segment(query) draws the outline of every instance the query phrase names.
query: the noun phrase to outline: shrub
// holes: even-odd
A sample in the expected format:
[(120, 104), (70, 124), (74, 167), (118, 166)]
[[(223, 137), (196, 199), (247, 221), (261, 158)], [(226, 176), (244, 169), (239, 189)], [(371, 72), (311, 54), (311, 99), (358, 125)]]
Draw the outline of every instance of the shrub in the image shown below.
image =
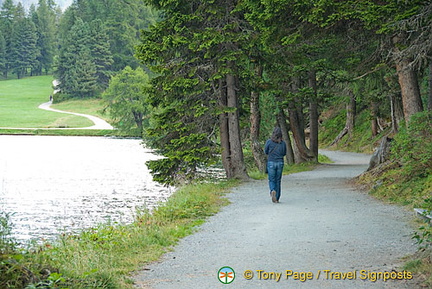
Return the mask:
[(12, 223), (11, 224), (10, 218), (11, 214), (6, 212), (0, 211), (0, 255), (3, 255), (8, 254), (14, 251), (16, 245), (13, 238), (11, 237)]
[(407, 127), (403, 127), (395, 137), (391, 155), (393, 161), (398, 161), (402, 166), (406, 176), (411, 179), (421, 177), (426, 177), (432, 172), (431, 168), (432, 160), (432, 112), (424, 112), (413, 115)]
[[(432, 112), (424, 112), (413, 115), (407, 127), (402, 128), (400, 132), (395, 137), (395, 141), (392, 147), (391, 159), (398, 162), (402, 165), (402, 176), (408, 181), (407, 184), (412, 187), (418, 187), (418, 190), (422, 192), (420, 197), (424, 200), (420, 204), (421, 208), (425, 209), (426, 215), (430, 215), (432, 211), (432, 198), (430, 194), (430, 176), (432, 172)], [(432, 242), (432, 228), (427, 224), (419, 227), (413, 237), (422, 248), (426, 248), (430, 246)], [(415, 186), (409, 185), (413, 182), (417, 183)], [(419, 184), (425, 184), (422, 186)]]

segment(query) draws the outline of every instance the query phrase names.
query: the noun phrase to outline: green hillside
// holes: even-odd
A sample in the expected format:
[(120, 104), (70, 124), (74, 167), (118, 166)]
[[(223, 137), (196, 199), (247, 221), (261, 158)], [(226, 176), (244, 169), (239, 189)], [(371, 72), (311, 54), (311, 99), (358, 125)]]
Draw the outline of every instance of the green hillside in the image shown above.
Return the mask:
[(19, 80), (15, 79), (0, 81), (0, 128), (45, 128), (68, 127), (86, 127), (94, 124), (87, 118), (47, 111), (38, 108), (39, 105), (48, 101), (50, 95), (53, 91), (52, 86), (52, 76), (39, 76), (37, 77), (31, 77)]

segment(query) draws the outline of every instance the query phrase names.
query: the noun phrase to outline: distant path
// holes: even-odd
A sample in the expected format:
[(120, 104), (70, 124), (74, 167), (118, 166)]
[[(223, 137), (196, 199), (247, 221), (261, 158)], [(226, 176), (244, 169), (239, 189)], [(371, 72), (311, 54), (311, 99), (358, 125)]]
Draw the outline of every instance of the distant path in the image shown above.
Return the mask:
[(41, 129), (48, 130), (89, 130), (87, 129), (94, 130), (113, 130), (114, 128), (108, 123), (104, 120), (95, 116), (84, 114), (64, 111), (51, 108), (50, 105), (53, 103), (51, 102), (52, 101), (41, 104), (38, 108), (59, 113), (70, 114), (85, 117), (92, 121), (95, 125), (88, 127), (74, 128), (76, 127), (66, 128), (59, 128), (55, 127), (47, 128), (28, 128), (6, 127), (0, 127), (0, 129), (10, 129), (33, 130), (37, 130)]
[[(50, 107), (52, 103), (51, 101), (39, 105), (39, 108), (42, 109), (55, 112), (69, 114), (85, 117), (92, 121), (94, 124), (93, 126), (81, 128), (62, 128), (65, 129), (88, 129), (107, 130), (113, 130), (114, 128), (108, 123), (104, 120), (98, 117), (90, 115), (78, 113), (70, 112), (54, 109)], [(58, 129), (60, 128), (56, 128), (54, 129)]]
[[(289, 288), (415, 288), (415, 280), (379, 281), (374, 282), (368, 278), (370, 272), (375, 273), (396, 270), (401, 270), (402, 258), (415, 252), (416, 248), (411, 238), (413, 230), (409, 223), (413, 215), (400, 207), (386, 204), (375, 199), (365, 193), (358, 191), (350, 185), (349, 180), (363, 172), (367, 167), (370, 156), (363, 154), (336, 152), (323, 152), (336, 163), (328, 165), (320, 165), (315, 170), (291, 175), (283, 177), (281, 203), (277, 204), (272, 203), (268, 191), (267, 181), (251, 181), (236, 188), (227, 196), (232, 203), (201, 226), (196, 233), (181, 240), (172, 252), (166, 254), (161, 261), (148, 265), (135, 275), (136, 288), (170, 289), (267, 288), (274, 289)], [(232, 284), (222, 284), (217, 277), (219, 269), (224, 266), (230, 266), (235, 270), (236, 277)], [(301, 272), (312, 272), (314, 279), (303, 281), (285, 278), (286, 269)], [(332, 280), (323, 270), (345, 273), (356, 271), (356, 280)], [(281, 281), (259, 279), (257, 270), (268, 272), (282, 273)], [(246, 280), (242, 274), (247, 270), (252, 270), (254, 276), (252, 280)], [(366, 275), (360, 275), (361, 270), (365, 270)]]

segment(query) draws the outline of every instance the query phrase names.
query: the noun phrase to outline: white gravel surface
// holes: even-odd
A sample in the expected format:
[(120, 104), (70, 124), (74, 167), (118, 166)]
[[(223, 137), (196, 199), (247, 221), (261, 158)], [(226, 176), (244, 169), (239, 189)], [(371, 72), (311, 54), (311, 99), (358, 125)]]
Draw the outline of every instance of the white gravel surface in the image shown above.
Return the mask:
[[(64, 111), (56, 109), (51, 108), (52, 101), (39, 105), (39, 108), (42, 109), (55, 112), (67, 114), (70, 114), (87, 118), (92, 121), (94, 125), (90, 127), (78, 128), (66, 128), (69, 129), (94, 129), (101, 130), (99, 129), (113, 130), (114, 128), (108, 123), (104, 120), (98, 117), (86, 114), (77, 113)], [(57, 129), (59, 128), (54, 128)]]
[[(322, 165), (313, 171), (283, 176), (281, 204), (272, 203), (268, 191), (267, 181), (252, 181), (235, 188), (228, 197), (232, 203), (200, 227), (196, 233), (185, 238), (159, 262), (148, 265), (135, 275), (136, 288), (170, 289), (195, 288), (349, 288), (415, 288), (415, 280), (382, 281), (383, 273), (395, 270), (402, 272), (403, 257), (415, 252), (416, 247), (411, 238), (414, 229), (410, 224), (413, 214), (399, 207), (382, 203), (363, 192), (355, 190), (348, 181), (363, 172), (367, 167), (370, 155), (336, 152), (324, 152), (336, 163), (329, 165)], [(229, 284), (222, 284), (218, 278), (219, 268), (229, 265), (235, 272), (235, 280)], [(247, 280), (244, 276), (245, 270), (251, 270), (254, 278)], [(308, 273), (314, 279), (303, 281), (299, 280)], [(373, 281), (374, 276), (381, 276), (381, 280)], [(293, 274), (287, 278), (287, 270)]]

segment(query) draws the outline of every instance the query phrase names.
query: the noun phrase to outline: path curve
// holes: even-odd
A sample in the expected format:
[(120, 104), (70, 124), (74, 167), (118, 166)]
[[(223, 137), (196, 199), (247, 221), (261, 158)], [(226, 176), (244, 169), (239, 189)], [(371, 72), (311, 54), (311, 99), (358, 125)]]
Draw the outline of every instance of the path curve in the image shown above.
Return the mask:
[[(107, 130), (113, 130), (114, 128), (108, 123), (104, 120), (98, 117), (90, 115), (78, 113), (64, 111), (56, 109), (54, 109), (50, 107), (52, 103), (53, 102), (49, 101), (38, 106), (41, 110), (42, 109), (55, 112), (69, 114), (85, 117), (92, 121), (94, 124), (93, 126), (81, 128), (60, 128), (60, 129), (88, 129)], [(54, 129), (59, 129), (58, 127)]]
[[(277, 204), (272, 203), (268, 192), (267, 181), (252, 181), (235, 188), (228, 197), (232, 203), (223, 208), (221, 212), (211, 217), (199, 228), (198, 232), (181, 240), (172, 252), (166, 254), (161, 261), (148, 265), (135, 275), (136, 288), (168, 289), (267, 288), (415, 288), (415, 280), (381, 281), (374, 282), (369, 278), (380, 272), (401, 270), (402, 258), (415, 252), (416, 248), (411, 238), (414, 229), (408, 224), (414, 215), (401, 207), (385, 204), (362, 192), (358, 191), (351, 186), (349, 180), (366, 170), (371, 155), (324, 151), (336, 163), (328, 165), (321, 165), (312, 171), (299, 173), (283, 177), (281, 203)], [(217, 278), (218, 270), (224, 266), (229, 266), (235, 270), (237, 276), (231, 285), (222, 284)], [(312, 272), (314, 279), (303, 282), (284, 277), (287, 269), (297, 272)], [(354, 280), (331, 280), (329, 271), (345, 273), (356, 272)], [(267, 272), (283, 273), (280, 281), (259, 279), (258, 269)], [(252, 270), (254, 276), (252, 280), (246, 280), (242, 274), (247, 270)]]

